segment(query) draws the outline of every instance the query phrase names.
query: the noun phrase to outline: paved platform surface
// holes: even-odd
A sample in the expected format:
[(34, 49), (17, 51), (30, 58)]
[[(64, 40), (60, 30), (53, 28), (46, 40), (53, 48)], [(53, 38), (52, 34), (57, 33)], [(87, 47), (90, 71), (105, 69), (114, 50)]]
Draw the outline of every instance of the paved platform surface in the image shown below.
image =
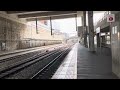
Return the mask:
[(64, 61), (53, 76), (52, 79), (118, 79), (117, 76), (112, 73), (112, 63), (111, 56), (99, 55), (98, 55), (95, 53), (94, 53), (89, 52), (89, 50), (83, 46), (78, 43), (77, 43), (66, 57)]
[(98, 55), (95, 53), (93, 53), (89, 52), (89, 50), (83, 46), (79, 44), (78, 45), (77, 61), (77, 79), (117, 79), (117, 78), (112, 72), (112, 60), (111, 56), (99, 55)]
[(65, 57), (64, 61), (60, 66), (56, 72), (53, 76), (52, 79), (77, 79), (77, 44), (75, 45), (74, 46), (67, 56)]

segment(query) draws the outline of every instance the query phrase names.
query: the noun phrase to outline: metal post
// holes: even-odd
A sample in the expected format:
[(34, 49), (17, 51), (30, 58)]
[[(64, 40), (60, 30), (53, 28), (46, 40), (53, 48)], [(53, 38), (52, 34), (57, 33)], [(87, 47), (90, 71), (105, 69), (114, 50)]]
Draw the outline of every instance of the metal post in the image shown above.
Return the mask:
[(36, 32), (38, 35), (38, 28), (37, 17), (36, 20)]
[(102, 51), (101, 48), (102, 50), (101, 45), (101, 31), (99, 35), (100, 39), (100, 56)]
[(110, 24), (110, 48), (112, 48), (112, 38), (111, 40), (112, 32), (112, 21)]
[(32, 46), (32, 22), (31, 25), (31, 43), (30, 41), (31, 44), (31, 48)]
[(32, 38), (32, 22), (31, 24), (31, 40)]
[(51, 32), (51, 37), (53, 35), (52, 30), (52, 18), (50, 16), (50, 20)]
[(76, 28), (76, 32), (77, 30), (77, 13), (75, 16)]

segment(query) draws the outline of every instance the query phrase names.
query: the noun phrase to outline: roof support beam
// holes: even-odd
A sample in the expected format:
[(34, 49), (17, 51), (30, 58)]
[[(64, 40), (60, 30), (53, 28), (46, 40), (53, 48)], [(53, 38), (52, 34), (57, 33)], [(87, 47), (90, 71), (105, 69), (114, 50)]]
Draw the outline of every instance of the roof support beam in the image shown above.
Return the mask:
[(18, 15), (27, 14), (33, 14), (38, 13), (49, 12), (53, 12), (51, 11), (7, 11), (6, 10), (7, 14), (14, 14)]
[[(60, 19), (71, 18), (75, 18), (75, 15), (77, 14), (72, 14), (74, 15), (68, 15), (56, 16), (52, 16), (51, 18), (52, 20), (56, 19)], [(40, 17), (39, 19), (38, 17), (37, 20), (50, 20), (50, 17)], [(36, 18), (29, 18), (25, 20), (29, 21), (34, 21), (37, 19)]]
[(33, 11), (6, 11), (8, 15), (9, 14), (17, 14), (22, 13), (31, 12)]
[(19, 18), (23, 18), (36, 17), (44, 17), (51, 16), (49, 17), (54, 16), (67, 15), (72, 14), (76, 14), (78, 12), (76, 11), (52, 11), (50, 12), (46, 12), (36, 13), (26, 14), (18, 15)]

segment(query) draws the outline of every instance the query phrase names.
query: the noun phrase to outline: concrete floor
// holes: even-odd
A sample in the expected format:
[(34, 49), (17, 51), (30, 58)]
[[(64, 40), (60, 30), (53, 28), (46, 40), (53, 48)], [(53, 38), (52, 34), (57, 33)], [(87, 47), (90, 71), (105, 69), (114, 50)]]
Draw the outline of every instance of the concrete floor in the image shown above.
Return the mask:
[(78, 51), (77, 58), (78, 56), (77, 63), (77, 78), (80, 79), (117, 79), (116, 74), (115, 76), (112, 72), (112, 60), (111, 56), (101, 55), (97, 55), (99, 54), (89, 52), (88, 49), (79, 44), (78, 45)]

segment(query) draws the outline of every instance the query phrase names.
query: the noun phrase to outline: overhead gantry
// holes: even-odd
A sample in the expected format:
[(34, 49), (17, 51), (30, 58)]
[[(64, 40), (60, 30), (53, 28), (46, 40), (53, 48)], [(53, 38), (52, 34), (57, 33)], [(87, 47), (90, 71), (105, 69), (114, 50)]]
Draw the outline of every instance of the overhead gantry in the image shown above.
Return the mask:
[(72, 18), (75, 17), (76, 13), (77, 15), (77, 11), (7, 11), (7, 14), (14, 14), (18, 16), (18, 18), (26, 18), (27, 21), (35, 21), (37, 17), (37, 20), (49, 20), (51, 16), (52, 21), (54, 19)]

